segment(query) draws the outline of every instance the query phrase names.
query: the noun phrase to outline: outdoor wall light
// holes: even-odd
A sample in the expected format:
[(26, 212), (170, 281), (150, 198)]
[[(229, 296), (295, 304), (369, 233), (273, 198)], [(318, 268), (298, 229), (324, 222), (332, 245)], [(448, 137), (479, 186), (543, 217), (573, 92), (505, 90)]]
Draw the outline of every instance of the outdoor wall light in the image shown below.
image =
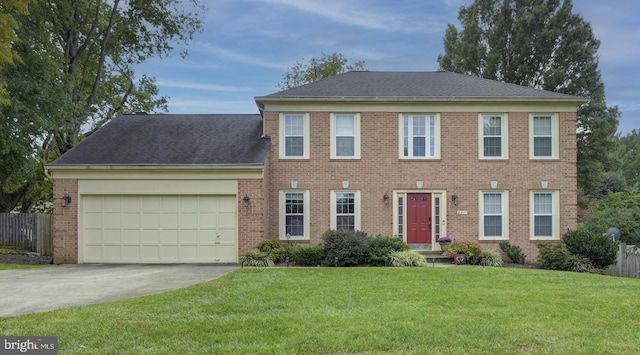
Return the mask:
[(71, 204), (72, 198), (68, 194), (64, 194), (62, 198), (61, 199), (62, 203), (62, 207), (66, 207), (70, 202)]
[(452, 200), (453, 204), (457, 206), (458, 205), (458, 201), (459, 199), (458, 195), (454, 193), (452, 196)]
[(250, 203), (250, 197), (247, 195), (245, 195), (244, 199), (243, 197), (243, 202), (245, 207), (248, 207)]
[(383, 197), (383, 201), (385, 205), (388, 205), (389, 203), (389, 195), (385, 193)]

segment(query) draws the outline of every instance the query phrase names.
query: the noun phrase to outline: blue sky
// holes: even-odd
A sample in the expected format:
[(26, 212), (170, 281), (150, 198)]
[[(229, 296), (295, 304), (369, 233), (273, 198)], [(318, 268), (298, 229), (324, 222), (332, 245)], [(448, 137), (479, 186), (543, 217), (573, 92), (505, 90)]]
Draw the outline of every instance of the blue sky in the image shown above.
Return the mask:
[[(348, 0), (202, 0), (208, 8), (204, 18), (204, 31), (189, 44), (189, 55), (185, 60), (176, 55), (167, 58), (151, 60), (137, 69), (138, 74), (154, 76), (161, 95), (169, 98), (169, 113), (258, 113), (253, 97), (266, 95), (278, 91), (277, 84), (282, 81), (282, 74), (297, 61), (306, 61), (312, 57), (338, 52), (354, 61), (364, 60), (371, 71), (433, 71), (438, 69), (437, 56), (443, 53), (442, 39), (448, 23), (460, 28), (457, 17), (459, 7), (470, 4), (473, 0)], [(618, 131), (625, 135), (635, 128), (640, 129), (640, 71), (637, 64), (640, 59), (640, 3), (636, 0), (573, 0), (574, 12), (579, 14), (592, 25), (595, 35), (601, 42), (599, 53), (601, 74), (605, 86), (608, 106), (618, 106), (622, 114)]]

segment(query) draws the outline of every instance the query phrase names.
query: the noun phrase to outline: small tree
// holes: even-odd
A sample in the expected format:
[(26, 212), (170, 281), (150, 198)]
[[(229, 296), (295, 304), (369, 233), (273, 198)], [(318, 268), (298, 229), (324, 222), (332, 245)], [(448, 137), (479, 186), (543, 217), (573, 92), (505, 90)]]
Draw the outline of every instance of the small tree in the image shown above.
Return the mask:
[(284, 90), (300, 86), (304, 84), (310, 83), (316, 80), (344, 73), (348, 71), (359, 71), (366, 70), (366, 65), (364, 61), (358, 61), (354, 63), (349, 63), (349, 60), (343, 55), (335, 52), (329, 55), (322, 52), (321, 58), (312, 58), (306, 63), (298, 61), (282, 75), (283, 81), (276, 86)]

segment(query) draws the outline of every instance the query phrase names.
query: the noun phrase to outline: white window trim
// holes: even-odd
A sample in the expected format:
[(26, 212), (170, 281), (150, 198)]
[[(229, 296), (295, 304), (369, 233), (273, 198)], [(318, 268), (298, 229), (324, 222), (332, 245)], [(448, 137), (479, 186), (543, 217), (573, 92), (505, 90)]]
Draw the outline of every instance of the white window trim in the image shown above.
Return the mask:
[[(560, 215), (559, 217), (560, 205), (559, 190), (530, 190), (530, 223), (530, 240), (560, 240)], [(553, 235), (544, 237), (534, 235), (535, 230), (534, 201), (534, 193), (543, 193), (552, 194), (553, 202), (552, 209), (553, 207), (553, 212), (552, 220), (553, 226), (552, 231)]]
[[(279, 159), (309, 159), (309, 153), (310, 149), (309, 144), (310, 140), (309, 113), (284, 112), (279, 114)], [(284, 119), (286, 115), (303, 115), (304, 123), (303, 152), (303, 156), (286, 156), (285, 135), (285, 119)]]
[[(281, 190), (279, 196), (279, 209), (280, 213), (279, 220), (279, 235), (281, 240), (310, 240), (310, 211), (309, 190)], [(304, 215), (303, 219), (304, 223), (304, 236), (290, 236), (287, 239), (286, 230), (285, 206), (286, 198), (285, 200), (286, 193), (303, 193), (304, 203), (303, 201)]]
[[(482, 113), (478, 115), (478, 153), (479, 159), (484, 160), (504, 160), (509, 158), (508, 141), (509, 143), (508, 114), (506, 113)], [(501, 151), (502, 155), (498, 157), (484, 157), (484, 126), (483, 122), (485, 117), (494, 117), (498, 116), (502, 117), (502, 128)]]
[[(330, 120), (330, 159), (360, 159), (361, 155), (360, 142), (360, 113), (332, 113)], [(336, 147), (336, 115), (349, 115), (354, 116), (354, 123), (355, 127), (354, 138), (354, 156), (337, 156)]]
[(360, 190), (331, 190), (330, 203), (330, 218), (331, 220), (330, 227), (333, 231), (337, 228), (336, 217), (336, 211), (337, 213), (336, 204), (336, 193), (355, 193), (355, 229), (356, 231), (361, 230), (361, 197)]
[[(399, 116), (398, 125), (399, 129), (398, 133), (399, 141), (399, 158), (407, 160), (414, 160), (418, 159), (423, 160), (435, 160), (441, 158), (441, 151), (440, 146), (441, 146), (440, 113), (417, 113), (401, 113)], [(404, 156), (404, 116), (406, 115), (411, 116), (416, 115), (433, 116), (435, 117), (434, 134), (435, 143), (434, 156), (417, 157), (413, 156)], [(429, 145), (425, 146), (428, 150)], [(427, 143), (428, 143), (428, 136), (427, 138)]]
[[(509, 190), (492, 190), (483, 190), (479, 191), (479, 240), (509, 240)], [(484, 236), (484, 193), (498, 193), (502, 195), (502, 236)]]
[[(545, 160), (559, 159), (559, 119), (557, 114), (545, 113), (531, 113), (529, 116), (529, 155), (530, 159), (535, 160)], [(540, 117), (543, 116), (550, 116), (552, 121), (552, 155), (547, 157), (543, 156), (534, 156), (534, 117)]]

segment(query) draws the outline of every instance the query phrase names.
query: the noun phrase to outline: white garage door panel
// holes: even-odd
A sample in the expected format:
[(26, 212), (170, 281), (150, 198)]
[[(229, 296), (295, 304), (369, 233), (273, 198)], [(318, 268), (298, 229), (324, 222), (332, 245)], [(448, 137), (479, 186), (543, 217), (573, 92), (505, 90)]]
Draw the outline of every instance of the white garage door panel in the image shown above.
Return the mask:
[(236, 201), (234, 196), (83, 196), (83, 212), (82, 257), (84, 262), (170, 263), (195, 262), (237, 262), (236, 223)]

